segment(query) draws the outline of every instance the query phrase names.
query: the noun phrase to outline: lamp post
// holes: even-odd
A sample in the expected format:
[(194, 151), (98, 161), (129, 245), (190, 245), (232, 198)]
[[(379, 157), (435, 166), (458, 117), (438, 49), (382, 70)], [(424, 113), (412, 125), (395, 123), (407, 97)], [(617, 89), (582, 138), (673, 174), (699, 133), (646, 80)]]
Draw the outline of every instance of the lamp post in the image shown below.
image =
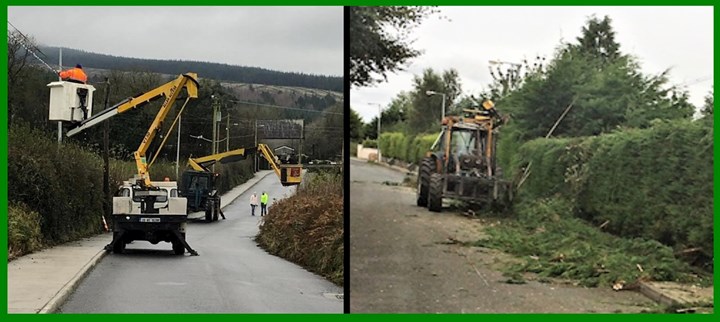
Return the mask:
[(378, 162), (382, 162), (381, 155), (380, 141), (381, 129), (382, 108), (382, 106), (380, 103), (368, 103), (368, 104), (377, 106), (379, 111), (378, 117), (377, 136), (377, 148), (378, 154), (377, 152), (378, 158)]
[(214, 141), (210, 139), (204, 138), (204, 136), (203, 135), (197, 136), (189, 135), (190, 137), (196, 139), (200, 139), (211, 143), (218, 142), (216, 143), (222, 142), (228, 139), (229, 138), (225, 138), (221, 140), (215, 141)]
[(442, 96), (442, 118), (441, 120), (445, 118), (445, 109), (446, 95), (445, 93), (441, 93), (434, 91), (429, 90), (425, 92), (427, 96), (440, 95)]

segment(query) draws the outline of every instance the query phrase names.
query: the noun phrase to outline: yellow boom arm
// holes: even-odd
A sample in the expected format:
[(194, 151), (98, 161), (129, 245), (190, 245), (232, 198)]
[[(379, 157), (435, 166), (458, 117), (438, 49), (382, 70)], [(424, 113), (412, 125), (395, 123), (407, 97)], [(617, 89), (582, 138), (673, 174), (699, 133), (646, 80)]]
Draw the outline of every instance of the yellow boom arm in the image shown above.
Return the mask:
[(301, 179), (302, 165), (280, 165), (271, 149), (266, 144), (260, 144), (255, 148), (242, 148), (212, 155), (196, 158), (189, 158), (188, 162), (188, 166), (197, 171), (212, 172), (207, 167), (217, 162), (226, 163), (245, 159), (248, 154), (253, 154), (257, 152), (267, 160), (274, 171), (279, 178), (283, 186), (289, 186), (301, 184)]
[(234, 150), (198, 158), (189, 158), (188, 162), (188, 166), (197, 171), (211, 172), (212, 171), (207, 167), (217, 162), (225, 163), (238, 161), (246, 158), (246, 154), (252, 153), (255, 151), (248, 151), (252, 149), (241, 148)]
[(257, 148), (261, 153), (261, 154), (269, 163), (277, 175), (280, 179), (282, 186), (288, 186), (297, 185), (301, 183), (301, 177), (302, 167), (300, 164), (286, 165), (280, 165), (276, 157), (272, 151), (267, 145), (263, 144), (258, 144)]
[(129, 98), (97, 114), (91, 118), (84, 121), (77, 127), (69, 131), (67, 135), (72, 136), (109, 118), (115, 115), (120, 114), (144, 105), (161, 97), (165, 97), (164, 101), (159, 111), (154, 120), (134, 154), (139, 178), (145, 186), (151, 186), (151, 182), (148, 170), (147, 161), (145, 156), (150, 144), (161, 127), (162, 123), (167, 116), (174, 103), (182, 89), (186, 88), (188, 96), (184, 104), (192, 98), (198, 98), (198, 86), (197, 73), (188, 73), (179, 76), (174, 80), (136, 97)]

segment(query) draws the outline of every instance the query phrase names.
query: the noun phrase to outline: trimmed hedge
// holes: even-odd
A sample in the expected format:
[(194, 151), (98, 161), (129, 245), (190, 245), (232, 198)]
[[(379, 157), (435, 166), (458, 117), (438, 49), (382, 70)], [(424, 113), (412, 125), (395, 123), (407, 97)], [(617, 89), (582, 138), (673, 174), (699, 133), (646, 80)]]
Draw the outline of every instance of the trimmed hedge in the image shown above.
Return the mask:
[(364, 148), (377, 148), (378, 145), (377, 140), (371, 140), (367, 139), (363, 141), (362, 144)]
[(268, 210), (268, 215), (264, 217), (258, 234), (255, 239), (259, 245), (270, 253), (292, 261), (305, 268), (327, 278), (337, 285), (343, 285), (344, 264), (343, 187), (343, 179), (342, 175), (326, 172), (308, 174), (294, 195), (273, 203)]
[(389, 132), (381, 134), (379, 142), (382, 156), (397, 159), (410, 163), (418, 164), (432, 145), (437, 137), (437, 134), (419, 134), (415, 136), (406, 136), (405, 134), (398, 132)]
[(244, 183), (254, 175), (252, 157), (247, 159), (236, 162), (224, 164), (216, 164), (216, 172), (220, 174), (217, 188), (220, 194), (222, 194), (230, 190), (239, 185)]
[(523, 145), (514, 159), (516, 167), (532, 162), (531, 174), (520, 190), (521, 196), (534, 199), (559, 195), (573, 201), (574, 214), (597, 224), (608, 222), (605, 229), (620, 236), (651, 238), (679, 250), (701, 246), (703, 254), (709, 258), (713, 257), (713, 128), (706, 123), (688, 121), (658, 122), (648, 129), (627, 129), (614, 133), (595, 137), (567, 139), (537, 139)]

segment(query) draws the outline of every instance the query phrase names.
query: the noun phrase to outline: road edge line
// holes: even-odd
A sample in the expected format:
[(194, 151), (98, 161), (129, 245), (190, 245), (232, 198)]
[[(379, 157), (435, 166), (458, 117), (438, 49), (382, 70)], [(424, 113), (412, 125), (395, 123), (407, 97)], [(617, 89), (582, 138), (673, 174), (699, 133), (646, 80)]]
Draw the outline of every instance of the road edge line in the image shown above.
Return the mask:
[(82, 280), (86, 277), (91, 269), (98, 264), (100, 260), (106, 256), (107, 252), (103, 249), (93, 256), (90, 261), (83, 266), (80, 271), (53, 296), (37, 313), (40, 314), (56, 313), (60, 307), (77, 287)]

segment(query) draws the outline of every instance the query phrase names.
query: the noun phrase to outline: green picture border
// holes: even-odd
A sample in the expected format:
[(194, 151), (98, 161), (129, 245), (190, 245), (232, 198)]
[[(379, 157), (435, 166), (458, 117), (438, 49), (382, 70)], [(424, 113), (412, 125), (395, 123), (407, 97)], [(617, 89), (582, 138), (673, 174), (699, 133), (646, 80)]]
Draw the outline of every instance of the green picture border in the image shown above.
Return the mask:
[[(352, 314), (348, 315), (328, 314), (252, 314), (239, 316), (235, 314), (213, 314), (211, 317), (205, 314), (52, 314), (48, 315), (26, 314), (7, 314), (7, 266), (1, 266), (0, 271), (4, 277), (0, 281), (0, 321), (24, 321), (45, 319), (65, 321), (95, 321), (100, 317), (103, 321), (148, 320), (163, 320), (204, 321), (210, 318), (214, 321), (235, 321), (239, 318), (266, 321), (280, 320), (309, 321), (317, 322), (343, 320), (347, 321), (394, 320), (419, 320), (475, 321), (483, 318), (526, 321), (537, 319), (551, 321), (574, 321), (580, 319), (587, 321), (605, 321), (610, 318), (625, 321), (635, 320), (670, 321), (682, 320), (701, 321), (711, 320), (717, 314), (693, 315), (651, 314), (619, 314), (610, 316), (603, 314), (498, 314), (464, 315), (455, 314), (433, 315), (409, 314)], [(237, 1), (207, 0), (202, 2), (202, 6), (211, 5), (325, 5), (331, 6), (348, 5), (511, 5), (519, 6), (536, 5), (628, 6), (646, 5), (696, 5), (713, 6), (715, 2), (694, 0), (686, 1), (627, 1), (615, 0), (578, 2), (574, 1), (551, 0), (535, 1), (530, 0), (450, 1), (382, 1), (375, 0), (357, 1), (332, 1), (328, 0), (282, 1), (265, 0)], [(0, 131), (0, 180), (1, 184), (0, 209), (5, 209), (5, 220), (0, 220), (0, 255), (7, 262), (7, 192), (7, 155), (8, 151), (7, 138), (7, 60), (3, 59), (0, 63), (4, 81), (0, 88), (5, 108), (0, 109), (0, 122), (5, 131)], [(127, 6), (174, 5), (198, 5), (198, 1), (187, 1), (131, 0), (127, 1), (113, 0), (106, 1), (94, 0), (64, 0), (60, 1), (38, 0), (8, 0), (2, 13), (3, 18), (7, 20), (7, 7), (23, 5), (39, 6), (76, 5)], [(113, 294), (112, 290), (108, 290), (104, 296), (132, 296), (128, 294)], [(714, 164), (714, 180), (718, 179), (717, 164)], [(2, 46), (2, 52), (7, 56), (7, 46)], [(718, 9), (714, 7), (714, 17), (717, 17)], [(717, 28), (714, 23), (715, 37), (717, 39)], [(714, 229), (717, 230), (718, 222), (714, 221)], [(718, 152), (719, 148), (715, 145), (714, 152)], [(715, 73), (718, 67), (714, 63)], [(128, 17), (128, 21), (132, 21), (132, 17)], [(717, 249), (717, 239), (714, 247)], [(715, 276), (718, 269), (716, 265)]]

